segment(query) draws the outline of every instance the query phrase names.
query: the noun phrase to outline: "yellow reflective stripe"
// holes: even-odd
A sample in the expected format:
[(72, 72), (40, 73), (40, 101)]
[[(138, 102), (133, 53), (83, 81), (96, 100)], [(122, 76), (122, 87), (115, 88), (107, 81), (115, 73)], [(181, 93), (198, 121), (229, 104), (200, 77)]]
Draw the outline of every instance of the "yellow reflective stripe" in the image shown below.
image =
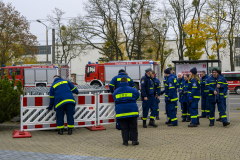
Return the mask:
[(228, 83), (224, 83), (222, 84), (227, 84), (228, 86)]
[(200, 110), (203, 112), (205, 112), (205, 110)]
[(213, 117), (209, 117), (210, 120), (214, 120), (216, 118)]
[(156, 87), (159, 88), (161, 88), (161, 86)]
[(216, 82), (211, 82), (213, 83), (208, 83), (211, 84), (216, 84)]
[(198, 84), (200, 84), (200, 81), (198, 81)]
[(74, 128), (74, 125), (67, 125), (68, 128)]
[(71, 91), (75, 90), (76, 88), (75, 86)]
[(117, 78), (117, 81), (121, 81), (121, 78)]
[(190, 116), (190, 113), (186, 114)]
[(116, 85), (110, 84), (108, 85), (112, 86), (114, 86)]
[(191, 87), (193, 88), (197, 88), (196, 85), (195, 87)]
[(132, 87), (135, 88), (135, 86)]
[(225, 95), (224, 98), (227, 98), (227, 95)]
[(159, 109), (156, 110), (159, 111)]
[(147, 118), (142, 118), (142, 120), (147, 120)]
[(190, 81), (187, 83), (192, 83)]
[(193, 98), (200, 98), (200, 96), (193, 96)]
[(154, 116), (150, 116), (150, 119), (154, 119), (155, 117)]
[(176, 88), (174, 87), (169, 87), (169, 89)]
[(62, 104), (66, 102), (74, 102), (75, 104), (75, 100), (71, 99), (67, 99), (65, 100), (64, 100), (58, 103), (55, 107), (56, 108)]
[(191, 116), (191, 118), (198, 118), (198, 116)]
[(205, 110), (205, 112), (210, 112), (210, 110)]
[(65, 84), (69, 82), (67, 81), (62, 81), (57, 83), (52, 87), (55, 88), (60, 85), (63, 84)]
[(64, 128), (64, 124), (63, 126), (57, 126), (57, 129), (61, 129)]
[(191, 93), (189, 90), (187, 93)]
[(130, 82), (132, 80), (129, 78), (126, 79)]
[(185, 116), (188, 114), (184, 113), (181, 115)]
[(176, 118), (172, 119), (170, 120), (172, 121), (176, 121), (178, 119)]
[(138, 97), (137, 102), (140, 98), (140, 95), (139, 98)]
[(178, 108), (178, 106), (175, 106), (175, 108)]
[(224, 93), (220, 93), (220, 95), (224, 95)]
[(209, 90), (204, 90), (204, 92), (209, 92)]
[(54, 98), (54, 96), (49, 96), (49, 98)]
[(115, 96), (118, 100), (118, 98), (128, 97), (132, 97), (132, 93), (120, 93), (122, 94), (118, 94)]
[(204, 85), (208, 85), (210, 84), (206, 84)]
[(174, 80), (174, 83), (177, 83), (176, 77)]
[(170, 117), (167, 118), (170, 119)]
[(224, 82), (223, 82), (219, 82), (217, 83), (224, 84)]
[(165, 97), (168, 97), (168, 95), (165, 95)]
[(212, 96), (214, 94), (209, 94), (209, 96)]
[(138, 115), (138, 112), (130, 112), (128, 113), (116, 114), (116, 117), (131, 116), (132, 115)]
[(154, 89), (152, 87), (148, 89)]
[(165, 86), (169, 86), (166, 84), (165, 82)]
[(221, 118), (228, 118), (226, 117), (228, 116), (225, 115), (221, 116)]
[(175, 99), (171, 99), (171, 101), (177, 101), (179, 99), (177, 98), (173, 98)]

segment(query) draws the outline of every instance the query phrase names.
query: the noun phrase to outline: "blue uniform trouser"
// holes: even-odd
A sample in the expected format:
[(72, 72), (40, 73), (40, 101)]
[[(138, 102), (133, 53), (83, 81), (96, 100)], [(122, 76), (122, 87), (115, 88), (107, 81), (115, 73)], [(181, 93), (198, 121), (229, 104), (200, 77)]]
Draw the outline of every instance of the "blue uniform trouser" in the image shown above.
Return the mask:
[(191, 120), (190, 109), (190, 103), (187, 103), (187, 120)]
[(74, 128), (74, 120), (73, 116), (75, 112), (75, 104), (71, 103), (67, 103), (69, 104), (65, 104), (56, 110), (57, 124), (57, 128), (60, 129), (64, 128), (64, 117), (66, 111), (67, 119), (67, 127), (70, 128)]
[(185, 120), (187, 119), (188, 113), (188, 104), (184, 102), (185, 103), (181, 103), (182, 105), (182, 119)]
[(227, 122), (227, 118), (224, 108), (224, 101), (222, 100), (223, 101), (211, 102), (210, 103), (210, 118), (209, 116), (210, 123), (214, 123), (215, 121), (215, 105), (217, 102), (218, 111), (220, 112), (220, 116), (222, 120), (223, 124), (225, 122)]
[(191, 119), (192, 124), (198, 124), (199, 119), (198, 110), (198, 101), (200, 100), (195, 100), (191, 102), (190, 103), (190, 109), (189, 107), (190, 111)]
[(175, 109), (176, 102), (167, 102), (166, 105), (168, 117), (168, 119), (170, 119), (172, 124), (177, 125), (178, 123), (178, 121), (176, 115), (176, 107)]
[(206, 110), (206, 116), (210, 117), (210, 102), (208, 101), (209, 97), (206, 97), (206, 103), (207, 101)]
[(151, 110), (150, 119), (154, 119), (155, 116), (157, 116), (157, 112), (158, 106), (156, 100), (157, 99), (153, 96), (149, 96), (147, 101), (143, 100), (142, 104), (143, 112), (143, 118), (141, 119), (146, 120), (147, 120), (148, 113), (150, 108), (151, 108)]
[(175, 105), (176, 113), (177, 114), (178, 102), (179, 101), (175, 101)]
[(201, 99), (201, 106), (202, 116), (207, 116), (207, 106), (208, 104), (207, 97), (202, 96)]
[(183, 104), (184, 103), (180, 102), (181, 107), (182, 119), (183, 117)]
[[(159, 116), (159, 103), (157, 101), (157, 97), (155, 97), (157, 105), (157, 111), (156, 116)], [(152, 107), (151, 105), (150, 110), (152, 113)]]

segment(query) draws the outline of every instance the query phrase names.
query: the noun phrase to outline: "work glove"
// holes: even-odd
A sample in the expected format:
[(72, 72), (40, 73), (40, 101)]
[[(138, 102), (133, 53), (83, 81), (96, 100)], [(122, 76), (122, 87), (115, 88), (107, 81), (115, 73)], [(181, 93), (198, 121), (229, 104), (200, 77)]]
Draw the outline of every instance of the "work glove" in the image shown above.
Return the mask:
[(46, 109), (50, 111), (52, 110), (53, 106), (51, 105), (49, 105)]
[(193, 97), (189, 97), (189, 101), (192, 101), (193, 99)]

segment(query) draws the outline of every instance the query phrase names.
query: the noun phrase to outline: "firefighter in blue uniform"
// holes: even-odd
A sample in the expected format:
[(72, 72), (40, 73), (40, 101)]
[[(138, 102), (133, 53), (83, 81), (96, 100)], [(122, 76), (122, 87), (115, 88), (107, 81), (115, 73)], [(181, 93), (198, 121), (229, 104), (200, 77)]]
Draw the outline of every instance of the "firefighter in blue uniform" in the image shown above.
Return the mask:
[[(218, 70), (218, 75), (220, 75), (224, 80), (225, 87), (224, 88), (224, 110), (226, 114), (226, 101), (228, 88), (228, 84), (226, 79), (222, 76), (221, 71), (222, 70)], [(219, 118), (215, 120), (218, 121), (222, 122), (220, 114), (220, 111), (219, 114)]]
[(128, 145), (128, 141), (131, 140), (133, 145), (139, 145), (138, 138), (137, 121), (137, 117), (139, 117), (139, 113), (138, 108), (136, 102), (140, 97), (140, 95), (138, 91), (134, 88), (130, 87), (128, 81), (126, 77), (122, 77), (121, 82), (119, 88), (114, 91), (113, 96), (116, 106), (115, 105), (116, 119), (119, 121), (121, 128), (123, 143), (123, 145)]
[(184, 82), (182, 82), (182, 86), (179, 90), (179, 97), (181, 97), (180, 102), (182, 105), (182, 122), (190, 122), (191, 118), (190, 120), (190, 114), (188, 106), (189, 97), (187, 97), (188, 88), (188, 84), (189, 76), (187, 73), (185, 76), (184, 74)]
[(223, 78), (220, 76), (219, 76), (216, 68), (215, 67), (212, 71), (212, 75), (211, 77), (207, 79), (206, 86), (208, 87), (209, 93), (210, 111), (210, 116), (209, 118), (210, 122), (209, 126), (214, 126), (215, 118), (215, 105), (217, 102), (218, 110), (219, 112), (222, 120), (223, 126), (226, 126), (230, 124), (231, 123), (227, 122), (227, 117), (224, 108), (224, 89), (226, 86), (226, 85)]
[(209, 105), (208, 101), (208, 97), (209, 91), (206, 86), (206, 84), (205, 86), (206, 81), (209, 77), (204, 70), (202, 71), (201, 72), (201, 83), (200, 81), (201, 89), (201, 109), (202, 115), (198, 118), (205, 118), (210, 115), (206, 115), (211, 112), (210, 111), (210, 110), (207, 109), (209, 108), (208, 105)]
[[(172, 67), (167, 68), (171, 71), (170, 72), (171, 76), (173, 76), (175, 81), (177, 81), (178, 77), (175, 75), (173, 69), (172, 71)], [(175, 101), (175, 105), (176, 113), (177, 114), (178, 105), (178, 101)], [(179, 84), (177, 82), (176, 86), (177, 84), (177, 88), (179, 88)]]
[(182, 98), (182, 93), (179, 92), (183, 86), (183, 85), (185, 81), (181, 73), (178, 73), (177, 86), (177, 90), (179, 93), (179, 101), (181, 105), (181, 112), (183, 117), (183, 111), (182, 113), (183, 109), (183, 106), (181, 98)]
[(157, 109), (156, 120), (160, 120), (159, 115), (159, 106), (158, 106), (160, 102), (160, 101), (159, 97), (161, 93), (161, 83), (160, 82), (156, 77), (155, 71), (152, 71), (152, 75), (151, 76), (154, 82), (154, 85), (155, 97), (157, 105)]
[(119, 74), (112, 79), (109, 85), (110, 92), (113, 93), (115, 89), (116, 90), (120, 85), (121, 79), (122, 77), (126, 77), (129, 83), (129, 86), (135, 88), (135, 86), (133, 80), (126, 74), (125, 70), (121, 69), (119, 70)]
[(167, 114), (169, 121), (165, 123), (169, 125), (167, 126), (176, 126), (178, 125), (178, 121), (176, 115), (176, 111), (175, 107), (176, 105), (176, 101), (178, 101), (177, 92), (177, 83), (176, 78), (172, 75), (170, 74), (170, 70), (168, 69), (167, 68), (164, 72), (164, 74), (167, 79), (167, 80), (165, 84), (165, 101), (167, 110)]
[(198, 75), (197, 76), (197, 71), (196, 67), (195, 67), (190, 70), (190, 77), (188, 87), (189, 89), (190, 87), (190, 91), (188, 91), (190, 107), (189, 110), (190, 108), (191, 121), (190, 125), (187, 126), (190, 127), (198, 127), (199, 123), (198, 106), (198, 103), (200, 99), (200, 79)]
[(143, 127), (146, 128), (147, 128), (146, 122), (148, 114), (150, 108), (150, 106), (152, 111), (151, 112), (149, 126), (157, 127), (157, 125), (155, 123), (154, 119), (157, 114), (157, 105), (155, 95), (154, 87), (154, 83), (151, 76), (152, 74), (152, 70), (153, 69), (149, 68), (145, 70), (145, 76), (142, 77), (141, 82), (141, 96), (143, 100), (142, 104), (143, 112)]
[(73, 116), (75, 113), (75, 100), (73, 96), (72, 92), (78, 94), (78, 91), (71, 82), (68, 81), (63, 79), (59, 76), (55, 75), (54, 77), (54, 81), (50, 89), (50, 102), (49, 107), (47, 107), (48, 110), (52, 110), (53, 106), (55, 111), (56, 111), (57, 123), (58, 134), (62, 135), (63, 134), (64, 122), (64, 117), (65, 111), (67, 116), (67, 120), (68, 134), (71, 135), (72, 133), (72, 128), (74, 128), (74, 120)]

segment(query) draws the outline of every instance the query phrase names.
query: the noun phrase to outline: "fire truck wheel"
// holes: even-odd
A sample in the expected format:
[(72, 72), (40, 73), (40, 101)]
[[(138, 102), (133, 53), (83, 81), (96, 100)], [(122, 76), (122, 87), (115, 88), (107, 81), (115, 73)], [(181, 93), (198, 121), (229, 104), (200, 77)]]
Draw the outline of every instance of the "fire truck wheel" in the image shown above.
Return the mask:
[(237, 87), (235, 90), (237, 94), (240, 94), (240, 87)]
[(90, 85), (95, 86), (101, 87), (101, 84), (97, 82), (95, 82)]

